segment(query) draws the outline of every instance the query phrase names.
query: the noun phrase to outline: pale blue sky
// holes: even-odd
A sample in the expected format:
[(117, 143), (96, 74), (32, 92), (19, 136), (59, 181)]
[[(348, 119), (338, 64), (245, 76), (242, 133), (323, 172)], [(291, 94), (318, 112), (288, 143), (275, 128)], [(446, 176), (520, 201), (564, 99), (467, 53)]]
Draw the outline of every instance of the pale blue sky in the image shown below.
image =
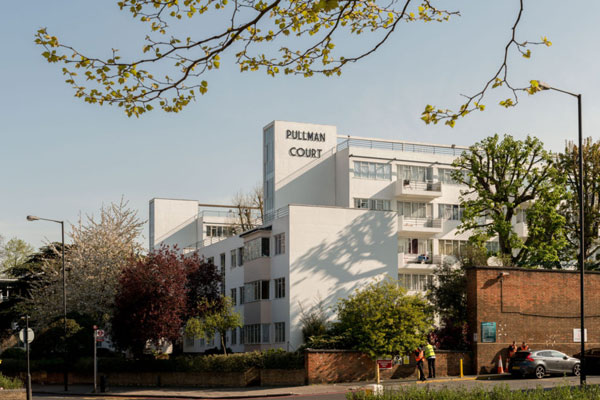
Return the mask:
[[(111, 1), (55, 0), (5, 3), (0, 19), (1, 54), (0, 63), (0, 166), (3, 178), (0, 194), (0, 234), (8, 238), (17, 236), (36, 246), (60, 238), (58, 225), (24, 220), (27, 214), (75, 222), (79, 213), (96, 213), (101, 205), (125, 197), (145, 220), (148, 215), (148, 201), (153, 197), (189, 198), (209, 202), (226, 202), (238, 190), (246, 190), (261, 181), (261, 128), (274, 119), (337, 125), (340, 134), (467, 145), (494, 133), (509, 133), (520, 138), (528, 134), (539, 136), (551, 150), (561, 150), (565, 140), (576, 137), (576, 100), (556, 93), (543, 93), (523, 98), (517, 109), (506, 110), (495, 104), (508, 93), (489, 97), (486, 110), (459, 122), (454, 129), (443, 126), (425, 126), (418, 117), (427, 103), (456, 108), (460, 100), (459, 93), (474, 94), (498, 67), (518, 6), (518, 0), (439, 2), (461, 10), (462, 16), (444, 24), (405, 24), (381, 50), (363, 62), (349, 67), (339, 78), (268, 77), (264, 72), (243, 73), (223, 60), (220, 72), (210, 76), (208, 93), (179, 114), (151, 113), (140, 119), (128, 118), (117, 108), (91, 106), (75, 98), (56, 65), (46, 64), (33, 40), (36, 29), (45, 26), (64, 41), (95, 54), (107, 54), (110, 48), (137, 49), (146, 31)], [(536, 41), (546, 34), (554, 44), (551, 48), (534, 47), (531, 61), (513, 54), (511, 67), (513, 83), (521, 85), (536, 77), (564, 89), (583, 94), (584, 135), (596, 137), (600, 107), (599, 38), (600, 1), (561, 2), (556, 0), (528, 0), (519, 37)]]

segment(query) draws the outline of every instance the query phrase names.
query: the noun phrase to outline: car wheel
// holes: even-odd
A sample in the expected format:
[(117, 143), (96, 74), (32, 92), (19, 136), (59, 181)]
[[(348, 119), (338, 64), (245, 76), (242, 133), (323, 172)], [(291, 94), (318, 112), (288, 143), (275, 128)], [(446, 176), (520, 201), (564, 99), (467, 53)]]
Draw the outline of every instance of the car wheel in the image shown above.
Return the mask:
[(535, 369), (535, 370), (534, 374), (537, 379), (542, 379), (546, 374), (545, 368), (542, 365), (538, 365)]
[(575, 364), (573, 368), (573, 372), (574, 376), (580, 376), (581, 370), (581, 366), (578, 362), (578, 364)]

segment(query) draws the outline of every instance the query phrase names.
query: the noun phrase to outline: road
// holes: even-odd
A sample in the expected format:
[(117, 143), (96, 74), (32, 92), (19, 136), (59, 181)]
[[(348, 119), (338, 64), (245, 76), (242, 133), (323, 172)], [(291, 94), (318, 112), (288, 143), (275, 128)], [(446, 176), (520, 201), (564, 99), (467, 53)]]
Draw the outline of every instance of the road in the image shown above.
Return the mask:
[[(468, 377), (462, 380), (454, 379), (444, 379), (432, 380), (422, 383), (411, 382), (407, 383), (395, 382), (384, 382), (385, 390), (397, 390), (404, 387), (417, 386), (424, 389), (455, 388), (484, 388), (491, 389), (496, 386), (506, 385), (513, 390), (528, 390), (540, 387), (546, 389), (558, 386), (579, 386), (579, 377), (547, 377), (543, 379), (514, 379), (508, 376), (506, 378), (490, 380), (477, 380), (473, 377)], [(356, 383), (351, 386), (325, 386), (319, 389), (320, 393), (291, 394), (259, 397), (250, 390), (246, 392), (242, 391), (236, 392), (235, 399), (291, 399), (314, 400), (344, 400), (347, 390), (355, 389), (365, 385), (361, 383)], [(103, 399), (118, 400), (132, 399), (139, 400), (156, 400), (157, 396), (152, 396), (148, 392), (138, 395), (123, 393), (119, 396), (86, 395), (38, 394), (34, 394), (34, 399), (45, 400), (99, 400)], [(193, 391), (186, 393), (185, 399), (215, 399), (214, 396), (202, 397), (202, 393), (197, 393), (198, 397), (191, 397), (196, 395)], [(587, 384), (600, 385), (600, 376), (588, 376)], [(159, 397), (163, 399), (183, 399), (175, 395), (171, 397)], [(292, 393), (295, 388), (290, 388)]]

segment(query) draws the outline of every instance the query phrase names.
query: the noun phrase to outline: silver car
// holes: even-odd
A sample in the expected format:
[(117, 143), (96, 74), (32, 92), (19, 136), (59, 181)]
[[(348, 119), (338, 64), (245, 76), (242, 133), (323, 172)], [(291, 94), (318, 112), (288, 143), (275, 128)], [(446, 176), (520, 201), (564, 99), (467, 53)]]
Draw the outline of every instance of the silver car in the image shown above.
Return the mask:
[(580, 360), (576, 358), (570, 357), (563, 353), (555, 350), (539, 350), (535, 351), (519, 351), (510, 359), (508, 372), (515, 376), (519, 376), (534, 375), (539, 380), (548, 374), (572, 374), (579, 377), (580, 371)]

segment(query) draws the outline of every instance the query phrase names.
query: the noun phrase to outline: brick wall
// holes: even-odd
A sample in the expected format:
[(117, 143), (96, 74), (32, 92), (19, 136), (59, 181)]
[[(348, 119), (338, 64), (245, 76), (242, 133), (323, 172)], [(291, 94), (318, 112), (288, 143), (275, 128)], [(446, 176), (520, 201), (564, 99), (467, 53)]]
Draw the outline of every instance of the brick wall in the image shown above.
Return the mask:
[[(376, 376), (375, 363), (370, 357), (363, 353), (355, 351), (339, 350), (306, 350), (305, 355), (306, 380), (308, 384), (346, 382), (374, 380)], [(436, 350), (436, 376), (459, 376), (460, 359), (463, 358), (464, 370), (464, 375), (471, 374), (471, 357), (469, 353)], [(416, 364), (412, 355), (408, 365), (396, 365), (390, 370), (381, 370), (380, 376), (383, 380), (406, 378), (417, 378)], [(427, 375), (427, 364), (425, 363), (425, 372)]]
[[(470, 336), (477, 335), (477, 341), (473, 345), (473, 368), (478, 373), (496, 373), (498, 360), (500, 355), (506, 368), (507, 349), (514, 339), (519, 344), (525, 340), (533, 350), (546, 349), (554, 349), (572, 356), (580, 351), (580, 343), (573, 342), (573, 328), (580, 328), (580, 277), (579, 272), (555, 270), (535, 270), (515, 268), (487, 267), (479, 267), (467, 269), (467, 279), (468, 313)], [(586, 273), (585, 290), (586, 326), (588, 334), (587, 348), (600, 347), (600, 273)], [(481, 322), (495, 322), (497, 331), (496, 343), (481, 343)], [(509, 274), (500, 278), (501, 271)]]

